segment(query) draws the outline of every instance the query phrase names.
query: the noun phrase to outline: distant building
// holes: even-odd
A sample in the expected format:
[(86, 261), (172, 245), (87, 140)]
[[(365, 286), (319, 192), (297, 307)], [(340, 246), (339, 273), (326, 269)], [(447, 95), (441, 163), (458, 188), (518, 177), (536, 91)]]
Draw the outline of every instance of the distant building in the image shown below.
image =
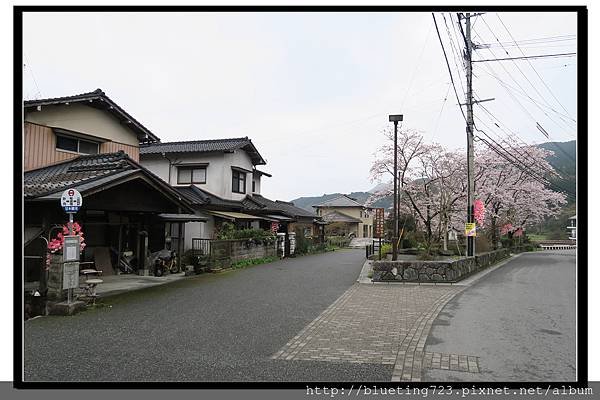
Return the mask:
[(373, 220), (374, 214), (373, 209), (365, 206), (348, 196), (344, 195), (338, 197), (313, 206), (316, 210), (317, 215), (327, 222), (326, 234), (330, 235), (334, 234), (349, 235), (353, 235), (359, 238), (368, 238), (373, 237)]
[(572, 240), (576, 240), (577, 236), (577, 226), (576, 228), (577, 222), (577, 216), (575, 215), (569, 218), (569, 226), (568, 224), (567, 228), (569, 231), (569, 239)]

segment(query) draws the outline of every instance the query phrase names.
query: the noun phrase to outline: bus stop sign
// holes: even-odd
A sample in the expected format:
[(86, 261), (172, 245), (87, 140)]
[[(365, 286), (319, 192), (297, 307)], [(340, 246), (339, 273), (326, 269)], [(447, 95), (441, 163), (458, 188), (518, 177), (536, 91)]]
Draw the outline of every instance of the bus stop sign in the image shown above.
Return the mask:
[(66, 213), (74, 213), (78, 212), (83, 203), (82, 195), (75, 189), (67, 189), (62, 193), (61, 198), (61, 205)]

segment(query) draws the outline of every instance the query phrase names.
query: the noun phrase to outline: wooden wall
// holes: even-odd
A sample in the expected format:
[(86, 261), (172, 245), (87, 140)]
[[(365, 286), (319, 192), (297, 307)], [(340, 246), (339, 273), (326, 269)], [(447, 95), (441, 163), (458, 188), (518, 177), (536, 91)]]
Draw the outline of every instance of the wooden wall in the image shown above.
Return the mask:
[[(25, 122), (24, 127), (24, 169), (25, 171), (50, 165), (79, 156), (78, 154), (56, 150), (56, 137), (51, 128), (44, 126)], [(113, 142), (105, 142), (100, 144), (100, 153), (108, 153), (123, 150), (135, 161), (139, 161), (139, 147)]]

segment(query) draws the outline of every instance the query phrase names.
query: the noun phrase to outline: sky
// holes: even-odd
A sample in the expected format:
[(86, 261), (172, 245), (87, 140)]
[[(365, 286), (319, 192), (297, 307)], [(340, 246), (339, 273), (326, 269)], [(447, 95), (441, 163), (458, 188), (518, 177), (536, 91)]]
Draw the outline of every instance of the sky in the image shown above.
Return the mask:
[[(403, 127), (421, 131), (427, 141), (436, 141), (453, 150), (466, 147), (465, 123), (458, 106), (431, 13), (402, 12), (390, 13), (62, 13), (25, 13), (23, 30), (24, 60), (24, 94), (26, 99), (57, 97), (100, 89), (165, 142), (249, 136), (268, 164), (260, 168), (274, 176), (263, 180), (262, 194), (273, 199), (291, 200), (298, 197), (369, 190), (378, 183), (370, 180), (369, 170), (378, 148), (385, 143), (383, 129), (389, 129), (388, 114), (404, 114)], [(495, 99), (474, 107), (476, 125), (496, 139), (512, 132), (528, 143), (540, 143), (548, 140), (535, 126), (538, 122), (554, 141), (568, 141), (576, 138), (576, 56), (525, 60), (474, 63), (473, 89), (477, 99)], [(491, 13), (473, 19), (473, 42), (493, 46), (474, 51), (473, 60), (531, 55), (576, 52), (576, 14), (562, 13)], [(464, 103), (465, 73), (459, 53), (464, 45), (460, 39), (456, 15), (435, 13), (460, 100)], [(522, 45), (516, 48), (512, 38)]]

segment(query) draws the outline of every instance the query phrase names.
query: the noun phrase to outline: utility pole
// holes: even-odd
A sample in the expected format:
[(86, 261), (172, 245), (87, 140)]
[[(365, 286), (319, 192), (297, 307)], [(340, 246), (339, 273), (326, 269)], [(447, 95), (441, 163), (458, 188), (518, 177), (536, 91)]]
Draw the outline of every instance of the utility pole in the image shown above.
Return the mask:
[[(474, 159), (473, 132), (474, 128), (473, 113), (472, 72), (472, 50), (470, 13), (466, 13), (464, 17), (465, 19), (465, 33), (466, 51), (465, 55), (466, 67), (467, 97), (466, 101), (467, 113), (467, 160), (468, 164), (467, 169), (468, 180), (467, 207), (467, 221), (474, 224), (473, 202), (474, 204)], [(473, 236), (467, 236), (467, 256), (472, 258), (475, 254), (475, 241)]]

